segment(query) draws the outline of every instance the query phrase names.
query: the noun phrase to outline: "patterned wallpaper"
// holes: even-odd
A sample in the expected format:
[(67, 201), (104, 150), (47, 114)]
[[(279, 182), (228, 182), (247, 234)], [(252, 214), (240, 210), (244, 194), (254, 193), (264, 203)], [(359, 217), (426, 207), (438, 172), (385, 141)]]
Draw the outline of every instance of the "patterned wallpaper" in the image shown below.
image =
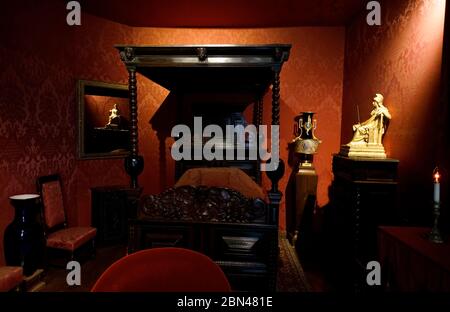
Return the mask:
[(357, 112), (356, 105), (359, 104), (362, 120), (366, 119), (371, 108), (371, 99), (377, 91), (385, 95), (385, 103), (393, 116), (384, 142), (388, 157), (400, 159), (399, 171), (400, 179), (399, 189), (400, 211), (405, 218), (423, 222), (431, 215), (432, 183), (431, 177), (433, 169), (438, 164), (437, 146), (448, 143), (439, 136), (443, 109), (439, 99), (439, 90), (442, 54), (445, 1), (437, 0), (400, 0), (396, 1), (382, 1), (382, 26), (367, 26), (364, 15), (359, 16), (346, 32), (345, 71), (342, 122), (342, 143), (347, 143), (352, 137), (352, 124), (357, 123)]
[[(81, 161), (76, 159), (76, 115), (77, 111), (76, 94), (76, 79), (99, 80), (109, 82), (126, 82), (126, 72), (112, 46), (127, 39), (130, 29), (124, 26), (103, 21), (99, 19), (86, 17), (83, 21), (87, 27), (71, 28), (65, 23), (65, 6), (46, 1), (38, 6), (25, 5), (18, 1), (5, 7), (0, 24), (0, 35), (2, 42), (0, 49), (0, 130), (0, 250), (3, 250), (3, 233), (6, 225), (10, 223), (14, 214), (13, 208), (9, 203), (8, 196), (20, 193), (36, 192), (35, 180), (39, 176), (57, 172), (62, 175), (66, 208), (69, 224), (90, 224), (90, 187), (113, 184), (122, 184), (127, 182), (122, 160), (85, 160)], [(4, 263), (3, 252), (0, 252), (0, 265)]]
[[(281, 73), (281, 157), (287, 161), (287, 143), (293, 138), (294, 116), (305, 109), (317, 112), (318, 126), (316, 134), (323, 142), (314, 162), (319, 176), (319, 205), (324, 205), (328, 202), (327, 189), (331, 179), (331, 154), (339, 150), (344, 61), (344, 27), (312, 27), (273, 29), (184, 29), (132, 28), (87, 15), (83, 15), (81, 27), (68, 27), (65, 22), (66, 9), (60, 3), (52, 2), (27, 8), (20, 0), (5, 8), (5, 17), (0, 20), (0, 34), (2, 41), (0, 52), (0, 117), (0, 235), (13, 218), (13, 210), (8, 200), (9, 195), (35, 191), (35, 181), (38, 176), (58, 172), (62, 175), (69, 225), (90, 225), (90, 187), (129, 183), (121, 160), (76, 160), (76, 130), (76, 80), (81, 79), (120, 83), (127, 83), (127, 74), (113, 45), (123, 43), (135, 44), (266, 43), (292, 43), (292, 54)], [(173, 184), (174, 166), (169, 154), (172, 139), (167, 137), (167, 130), (161, 130), (161, 123), (153, 118), (163, 102), (168, 100), (168, 91), (148, 80), (138, 76), (139, 124), (140, 153), (145, 157), (145, 169), (139, 180), (146, 193), (157, 193)], [(270, 122), (270, 93), (264, 100), (264, 121)], [(289, 174), (292, 169), (288, 167), (280, 187), (285, 191)], [(280, 225), (284, 229), (284, 200), (280, 212)], [(3, 253), (0, 253), (0, 265), (4, 263)], [(4, 244), (0, 239), (0, 251)]]

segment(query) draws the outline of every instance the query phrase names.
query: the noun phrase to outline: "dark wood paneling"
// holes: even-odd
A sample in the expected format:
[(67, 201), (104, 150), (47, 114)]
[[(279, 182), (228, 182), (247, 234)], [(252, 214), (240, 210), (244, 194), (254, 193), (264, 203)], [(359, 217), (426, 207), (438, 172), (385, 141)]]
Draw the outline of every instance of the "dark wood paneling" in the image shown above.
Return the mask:
[(97, 228), (97, 243), (104, 244), (122, 243), (126, 241), (128, 233), (128, 218), (136, 216), (137, 201), (140, 191), (139, 189), (135, 190), (124, 186), (105, 186), (99, 187), (91, 188), (91, 192), (92, 204), (91, 208), (92, 212), (92, 225)]

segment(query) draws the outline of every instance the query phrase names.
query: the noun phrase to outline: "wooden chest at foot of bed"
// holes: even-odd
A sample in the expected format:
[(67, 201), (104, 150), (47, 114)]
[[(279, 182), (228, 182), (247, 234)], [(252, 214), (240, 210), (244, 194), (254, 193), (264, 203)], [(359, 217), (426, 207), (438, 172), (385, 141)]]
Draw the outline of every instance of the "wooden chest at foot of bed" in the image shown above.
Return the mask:
[(181, 222), (159, 221), (142, 218), (130, 221), (129, 234), (129, 253), (148, 248), (163, 247), (181, 247), (196, 250), (208, 256), (221, 266), (228, 278), (234, 290), (245, 291), (275, 291), (278, 248), (278, 235), (277, 226), (264, 224), (248, 224), (201, 222)]

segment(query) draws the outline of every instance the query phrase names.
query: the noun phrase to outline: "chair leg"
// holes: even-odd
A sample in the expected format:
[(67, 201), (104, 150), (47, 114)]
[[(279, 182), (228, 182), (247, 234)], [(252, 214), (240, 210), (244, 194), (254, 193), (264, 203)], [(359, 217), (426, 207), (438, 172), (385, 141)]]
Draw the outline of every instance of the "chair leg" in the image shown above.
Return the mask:
[(22, 281), (19, 285), (15, 287), (14, 291), (17, 292), (25, 292), (26, 290), (26, 286), (24, 281)]
[(50, 267), (50, 263), (49, 248), (47, 247), (45, 247), (43, 255), (43, 267), (44, 271), (48, 271), (49, 267)]
[(96, 256), (96, 252), (95, 239), (92, 239), (91, 245), (92, 251), (92, 258), (95, 258)]

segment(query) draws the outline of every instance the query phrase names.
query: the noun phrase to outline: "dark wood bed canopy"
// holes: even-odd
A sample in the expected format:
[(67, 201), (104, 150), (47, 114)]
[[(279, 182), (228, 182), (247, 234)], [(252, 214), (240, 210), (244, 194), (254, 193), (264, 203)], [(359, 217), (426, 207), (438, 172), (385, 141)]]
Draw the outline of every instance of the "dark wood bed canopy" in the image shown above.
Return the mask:
[[(222, 219), (206, 220), (186, 211), (181, 213), (189, 216), (184, 217), (177, 213), (179, 207), (169, 201), (176, 196), (192, 199), (195, 194), (208, 194), (207, 205), (211, 207), (211, 201), (218, 200), (225, 193), (234, 198), (233, 204), (241, 205), (254, 205), (248, 210), (259, 211), (262, 206), (230, 190), (217, 188), (205, 190), (189, 186), (169, 189), (161, 195), (142, 197), (138, 217), (130, 221), (129, 236), (129, 253), (140, 249), (158, 246), (157, 240), (164, 236), (162, 245), (180, 246), (200, 250), (220, 264), (236, 289), (249, 290), (260, 289), (273, 290), (275, 286), (278, 245), (278, 212), (282, 194), (278, 188), (278, 182), (284, 174), (284, 164), (281, 159), (278, 170), (266, 173), (272, 183), (272, 187), (267, 193), (267, 206), (262, 219), (252, 219), (239, 220), (239, 216), (234, 215), (233, 220)], [(141, 46), (117, 45), (121, 59), (127, 68), (129, 76), (129, 86), (131, 153), (125, 160), (125, 169), (130, 177), (132, 189), (138, 189), (138, 176), (144, 169), (143, 159), (138, 150), (138, 120), (137, 83), (136, 74), (139, 73), (172, 92), (178, 94), (193, 93), (206, 94), (212, 92), (219, 94), (250, 94), (253, 100), (253, 123), (256, 127), (262, 123), (263, 107), (263, 97), (272, 86), (272, 125), (280, 125), (280, 73), (284, 62), (288, 60), (291, 44), (269, 44), (267, 45), (200, 45), (178, 46)], [(228, 167), (240, 167), (240, 163), (224, 161), (213, 165)], [(254, 174), (249, 174), (256, 182), (261, 182), (258, 160)], [(219, 215), (224, 215), (228, 202), (217, 208)], [(155, 209), (172, 206), (166, 216)], [(193, 239), (204, 242), (200, 247)], [(211, 164), (203, 163), (195, 166), (211, 166)], [(189, 167), (183, 167), (182, 174)]]

